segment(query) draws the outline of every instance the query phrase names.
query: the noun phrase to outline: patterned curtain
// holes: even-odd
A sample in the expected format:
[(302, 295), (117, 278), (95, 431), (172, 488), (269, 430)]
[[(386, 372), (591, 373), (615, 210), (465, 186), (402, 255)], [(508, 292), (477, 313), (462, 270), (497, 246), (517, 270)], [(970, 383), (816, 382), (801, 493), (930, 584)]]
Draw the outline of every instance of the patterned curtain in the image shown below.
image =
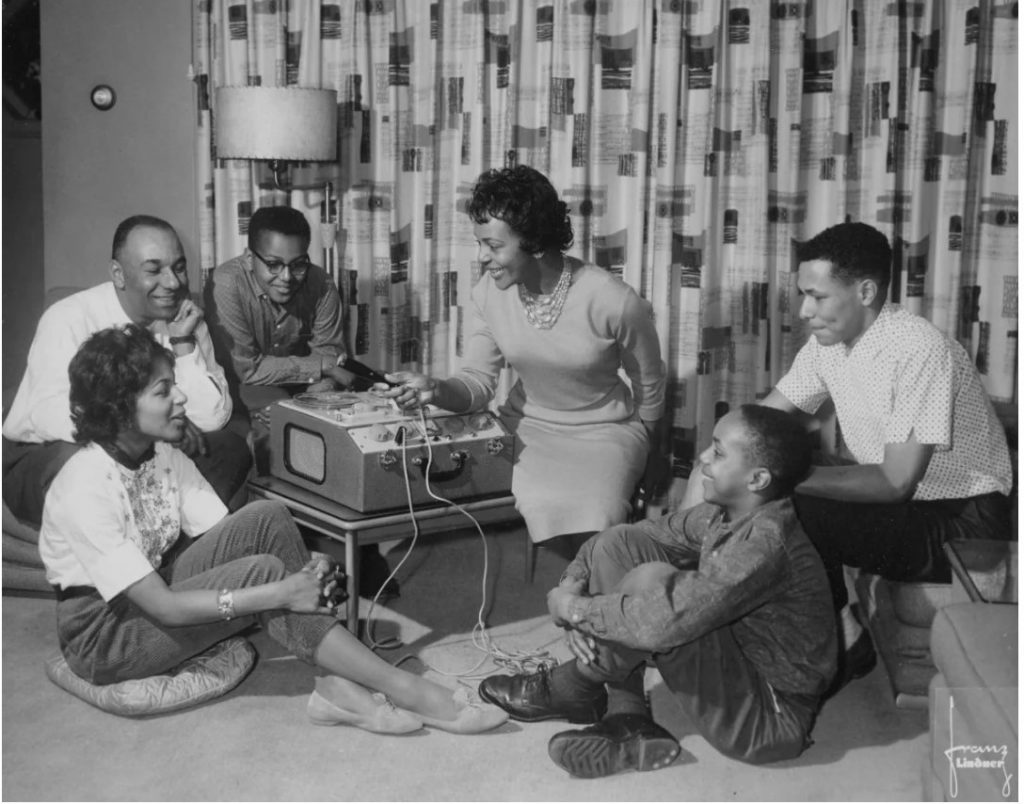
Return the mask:
[[(891, 296), (968, 347), (994, 400), (1015, 403), (1017, 342), (1017, 3), (999, 0), (797, 0), (793, 2), (629, 0), (194, 0), (194, 68), (200, 90), (196, 143), (203, 271), (242, 251), (250, 212), (262, 205), (290, 203), (306, 212), (314, 226), (314, 253), (334, 271), (350, 312), (350, 351), (365, 363), (383, 369), (409, 367), (444, 376), (459, 366), (467, 295), (478, 274), (472, 230), (463, 208), (474, 180), (483, 169), (525, 162), (546, 173), (570, 206), (577, 239), (570, 252), (619, 274), (653, 303), (669, 372), (674, 458), (683, 475), (722, 411), (768, 392), (808, 336), (796, 313), (794, 244), (844, 219), (870, 223), (889, 236), (897, 254)], [(213, 148), (214, 88), (247, 84), (303, 86), (338, 90), (339, 162), (293, 169), (291, 193), (277, 190), (265, 166), (241, 160), (218, 160)]]

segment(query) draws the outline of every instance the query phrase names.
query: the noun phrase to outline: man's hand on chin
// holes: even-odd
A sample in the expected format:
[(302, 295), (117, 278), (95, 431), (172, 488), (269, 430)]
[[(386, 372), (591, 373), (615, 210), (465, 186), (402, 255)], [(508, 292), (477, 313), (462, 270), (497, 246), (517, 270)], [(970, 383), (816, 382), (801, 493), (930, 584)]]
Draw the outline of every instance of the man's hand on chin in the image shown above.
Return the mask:
[(203, 318), (203, 310), (197, 305), (187, 295), (182, 301), (173, 319), (169, 321), (167, 326), (169, 337), (182, 338), (194, 337), (197, 326)]

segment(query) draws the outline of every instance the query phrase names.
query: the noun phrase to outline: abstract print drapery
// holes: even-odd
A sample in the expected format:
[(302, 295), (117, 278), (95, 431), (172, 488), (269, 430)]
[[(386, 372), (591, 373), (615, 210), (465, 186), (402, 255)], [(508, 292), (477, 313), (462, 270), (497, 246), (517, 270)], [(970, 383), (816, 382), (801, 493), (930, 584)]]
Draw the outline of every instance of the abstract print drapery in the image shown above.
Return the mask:
[[(478, 273), (471, 226), (463, 211), (472, 183), (483, 169), (525, 162), (546, 173), (570, 206), (577, 241), (570, 252), (616, 272), (653, 303), (669, 373), (674, 455), (683, 472), (722, 411), (770, 391), (808, 335), (797, 315), (793, 244), (843, 220), (865, 221), (885, 232), (896, 249), (892, 297), (967, 345), (994, 399), (1015, 403), (1017, 328), (1017, 3), (986, 0), (832, 0), (688, 2), (669, 0), (194, 0), (194, 68), (200, 90), (197, 147), (203, 271), (243, 250), (248, 216), (261, 205), (289, 203), (306, 211), (314, 225), (313, 256), (333, 267), (350, 312), (350, 351), (380, 369), (411, 367), (442, 376), (458, 367), (468, 295)], [(240, 160), (217, 160), (213, 148), (214, 90), (221, 85), (303, 85), (339, 91), (339, 161), (295, 169), (291, 194), (276, 190), (266, 167)], [(331, 181), (338, 203), (321, 203), (323, 182)], [(338, 225), (319, 227), (322, 211)]]

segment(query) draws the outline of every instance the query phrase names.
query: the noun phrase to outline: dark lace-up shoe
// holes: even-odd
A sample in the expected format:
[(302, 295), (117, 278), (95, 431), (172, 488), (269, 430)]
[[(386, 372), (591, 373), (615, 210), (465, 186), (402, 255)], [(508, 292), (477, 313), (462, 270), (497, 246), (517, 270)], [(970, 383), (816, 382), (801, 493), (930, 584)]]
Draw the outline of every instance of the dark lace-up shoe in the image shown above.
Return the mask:
[(482, 699), (505, 710), (514, 720), (532, 722), (555, 719), (565, 719), (573, 723), (592, 723), (598, 721), (606, 710), (607, 696), (603, 684), (591, 692), (582, 691), (577, 696), (570, 698), (554, 695), (551, 688), (549, 671), (543, 667), (538, 673), (511, 676), (498, 675), (485, 678), (479, 686), (479, 694)]
[(597, 724), (583, 729), (556, 733), (549, 742), (549, 755), (555, 763), (576, 777), (591, 778), (606, 776), (627, 770), (646, 771), (659, 769), (670, 765), (680, 753), (680, 745), (673, 735), (646, 716), (635, 714), (614, 714), (607, 716)]

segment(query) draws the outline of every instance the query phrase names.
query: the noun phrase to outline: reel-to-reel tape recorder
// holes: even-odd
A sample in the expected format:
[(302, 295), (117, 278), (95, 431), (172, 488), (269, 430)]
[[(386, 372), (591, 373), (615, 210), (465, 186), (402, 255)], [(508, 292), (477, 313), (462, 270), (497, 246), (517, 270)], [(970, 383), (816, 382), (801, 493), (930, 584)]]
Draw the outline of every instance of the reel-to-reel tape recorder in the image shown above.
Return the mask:
[(418, 412), (404, 413), (390, 400), (372, 391), (307, 393), (273, 404), (269, 410), (271, 474), (363, 513), (408, 507), (410, 490), (413, 504), (434, 503), (426, 484), (436, 495), (452, 501), (510, 491), (516, 441), (496, 416), (489, 412), (455, 414), (427, 405), (422, 420)]

